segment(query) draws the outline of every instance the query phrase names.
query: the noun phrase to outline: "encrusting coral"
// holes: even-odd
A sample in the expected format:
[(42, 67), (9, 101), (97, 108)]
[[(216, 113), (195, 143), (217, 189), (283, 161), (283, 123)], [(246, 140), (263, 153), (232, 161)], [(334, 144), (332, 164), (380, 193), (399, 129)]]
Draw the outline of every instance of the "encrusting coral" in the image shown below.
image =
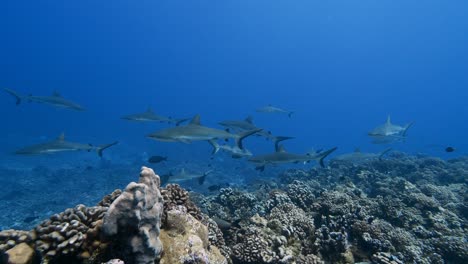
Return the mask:
[(164, 264), (187, 264), (191, 263), (206, 264), (214, 263), (219, 264), (227, 264), (228, 260), (223, 256), (217, 247), (210, 245), (208, 234), (208, 228), (190, 214), (188, 214), (185, 207), (181, 206), (178, 206), (167, 212), (167, 227), (161, 231), (160, 237), (164, 246), (164, 254), (159, 263)]

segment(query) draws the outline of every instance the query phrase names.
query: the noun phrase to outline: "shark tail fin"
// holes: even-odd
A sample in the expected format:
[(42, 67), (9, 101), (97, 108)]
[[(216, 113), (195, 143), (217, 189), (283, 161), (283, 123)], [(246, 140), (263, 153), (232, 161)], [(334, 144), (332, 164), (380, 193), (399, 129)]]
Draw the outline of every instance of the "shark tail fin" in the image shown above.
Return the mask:
[(322, 152), (321, 151), (320, 156), (319, 163), (321, 167), (325, 167), (324, 164), (324, 159), (338, 148), (336, 147), (334, 147), (330, 149)]
[(160, 176), (161, 184), (162, 185), (166, 184), (169, 180), (172, 175), (172, 173), (168, 173), (170, 174), (164, 174)]
[(208, 175), (214, 171), (212, 170), (208, 170), (210, 171), (206, 171), (202, 176), (198, 178), (198, 183), (199, 185), (203, 185), (205, 181), (207, 175)]
[(379, 153), (378, 160), (382, 160), (383, 156), (385, 155), (392, 150), (392, 148), (388, 148)]
[(237, 139), (236, 137), (236, 144), (240, 149), (244, 149), (243, 147), (242, 140), (249, 136), (259, 132), (263, 130), (264, 129), (255, 129), (251, 130), (241, 133)]
[(21, 102), (22, 96), (20, 95), (16, 92), (10, 89), (4, 88), (3, 88), (5, 91), (14, 97), (15, 97), (16, 101), (16, 105), (19, 105)]
[(294, 137), (280, 136), (276, 136), (274, 139), (275, 151), (278, 152), (280, 148), (279, 143), (285, 140), (294, 139)]
[(415, 122), (411, 122), (405, 126), (403, 132), (402, 131), (402, 136), (405, 137), (408, 130), (414, 123)]
[(119, 143), (120, 142), (116, 141), (115, 142), (108, 144), (102, 145), (98, 147), (97, 148), (97, 152), (100, 158), (101, 157), (103, 156), (103, 151), (106, 149)]
[(216, 141), (212, 139), (212, 140), (207, 141), (212, 145), (213, 149), (211, 154), (213, 155), (217, 153), (220, 149), (219, 145)]

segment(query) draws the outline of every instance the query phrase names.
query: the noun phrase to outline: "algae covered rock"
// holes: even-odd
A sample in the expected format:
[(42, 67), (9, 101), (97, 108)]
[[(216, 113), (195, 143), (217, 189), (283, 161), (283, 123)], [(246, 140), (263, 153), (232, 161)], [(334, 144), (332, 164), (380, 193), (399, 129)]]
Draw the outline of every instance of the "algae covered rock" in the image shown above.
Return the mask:
[(5, 256), (5, 263), (14, 264), (29, 264), (33, 262), (34, 252), (33, 248), (32, 248), (27, 244), (23, 242), (6, 251)]
[(208, 228), (192, 216), (186, 211), (185, 207), (180, 206), (168, 212), (167, 213), (167, 228), (161, 231), (160, 238), (164, 247), (164, 253), (160, 261), (160, 264), (184, 264), (193, 263), (206, 264), (210, 263), (221, 264), (228, 263), (225, 257), (221, 253), (217, 247), (210, 245), (208, 235)]

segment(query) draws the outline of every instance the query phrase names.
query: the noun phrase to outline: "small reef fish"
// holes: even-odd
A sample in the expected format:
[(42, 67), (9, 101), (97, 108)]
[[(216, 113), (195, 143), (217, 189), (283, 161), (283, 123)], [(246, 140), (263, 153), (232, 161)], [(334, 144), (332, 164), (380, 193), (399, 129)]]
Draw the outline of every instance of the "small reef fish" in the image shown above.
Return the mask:
[(177, 142), (190, 143), (193, 141), (206, 141), (220, 139), (228, 139), (230, 138), (235, 139), (237, 147), (243, 149), (242, 143), (242, 139), (254, 133), (258, 132), (258, 130), (244, 132), (239, 134), (234, 134), (227, 132), (223, 130), (202, 126), (200, 122), (200, 116), (196, 115), (190, 122), (189, 124), (183, 126), (173, 127), (161, 130), (148, 135), (149, 138), (159, 141), (168, 142)]
[(150, 108), (148, 108), (145, 112), (128, 115), (121, 117), (121, 119), (138, 122), (163, 122), (172, 123), (176, 125), (177, 126), (186, 121), (190, 118), (176, 119), (159, 115), (158, 115)]
[(278, 150), (273, 153), (255, 156), (253, 156), (247, 160), (251, 162), (257, 164), (256, 170), (264, 171), (266, 165), (273, 165), (291, 163), (309, 163), (310, 161), (317, 160), (322, 167), (324, 167), (324, 158), (329, 155), (337, 149), (337, 147), (332, 148), (328, 150), (317, 153), (316, 152), (312, 153), (308, 153), (305, 155), (290, 153), (285, 150), (283, 146), (279, 146)]
[(161, 175), (161, 183), (163, 184), (175, 182), (182, 182), (191, 180), (195, 179), (197, 180), (199, 185), (203, 185), (204, 182), (206, 178), (206, 176), (213, 172), (213, 170), (209, 170), (202, 174), (190, 173), (188, 173), (183, 169), (179, 172), (175, 174), (171, 172), (169, 174)]
[(241, 219), (237, 220), (233, 222), (229, 222), (225, 220), (215, 216), (210, 219), (214, 220), (219, 228), (224, 231), (228, 230), (233, 227), (239, 227), (239, 222), (240, 224)]
[(456, 149), (452, 147), (448, 147), (444, 149), (446, 150), (445, 151), (449, 153), (454, 152)]
[(89, 152), (93, 150), (96, 151), (101, 158), (104, 150), (119, 143), (117, 141), (112, 143), (99, 146), (94, 146), (90, 144), (85, 144), (65, 141), (65, 137), (63, 133), (54, 140), (45, 143), (37, 144), (22, 148), (16, 151), (15, 154), (22, 155), (29, 155), (48, 154), (61, 152), (76, 151), (87, 151)]
[(287, 110), (277, 107), (273, 106), (270, 104), (267, 106), (266, 106), (256, 109), (256, 112), (267, 113), (284, 113), (288, 115), (288, 117), (291, 117), (294, 112), (295, 111), (291, 111)]
[(373, 139), (373, 144), (385, 144), (394, 142), (399, 141), (404, 141), (406, 138), (407, 130), (412, 126), (414, 122), (412, 122), (404, 126), (396, 125), (392, 123), (389, 115), (386, 122), (382, 125), (378, 126), (369, 132), (368, 131), (368, 135)]
[(55, 91), (51, 96), (38, 96), (28, 95), (24, 96), (19, 94), (11, 89), (3, 88), (9, 94), (16, 98), (16, 105), (19, 105), (22, 101), (35, 102), (62, 108), (70, 109), (78, 111), (84, 111), (85, 109), (80, 105), (69, 100), (63, 98), (59, 93)]
[(160, 156), (156, 155), (154, 156), (150, 156), (152, 157), (148, 158), (148, 162), (151, 163), (155, 164), (158, 163), (165, 161), (167, 161), (167, 156)]

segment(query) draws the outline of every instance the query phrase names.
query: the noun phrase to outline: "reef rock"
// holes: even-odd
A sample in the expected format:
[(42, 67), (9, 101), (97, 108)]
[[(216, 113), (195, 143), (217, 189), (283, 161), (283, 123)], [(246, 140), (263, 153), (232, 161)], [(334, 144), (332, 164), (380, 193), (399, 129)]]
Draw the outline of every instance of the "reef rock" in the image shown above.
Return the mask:
[(23, 242), (8, 250), (5, 254), (5, 263), (12, 264), (28, 264), (32, 263), (34, 255), (34, 250), (27, 244)]
[(204, 264), (221, 264), (228, 263), (227, 259), (223, 256), (218, 248), (212, 245), (210, 246), (208, 234), (208, 228), (187, 212), (186, 208), (182, 206), (178, 206), (167, 213), (167, 227), (163, 230), (161, 230), (160, 239), (162, 240), (164, 247), (164, 254), (159, 264), (187, 264), (191, 263)]
[(152, 264), (159, 257), (162, 252), (163, 247), (161, 242), (158, 237), (160, 232), (161, 219), (163, 211), (163, 199), (159, 190), (160, 184), (160, 179), (151, 168), (142, 167), (138, 184), (133, 182), (128, 185), (123, 192), (110, 206), (104, 218), (102, 229), (104, 235), (121, 245), (113, 245), (123, 250), (122, 255), (122, 259), (125, 263)]

